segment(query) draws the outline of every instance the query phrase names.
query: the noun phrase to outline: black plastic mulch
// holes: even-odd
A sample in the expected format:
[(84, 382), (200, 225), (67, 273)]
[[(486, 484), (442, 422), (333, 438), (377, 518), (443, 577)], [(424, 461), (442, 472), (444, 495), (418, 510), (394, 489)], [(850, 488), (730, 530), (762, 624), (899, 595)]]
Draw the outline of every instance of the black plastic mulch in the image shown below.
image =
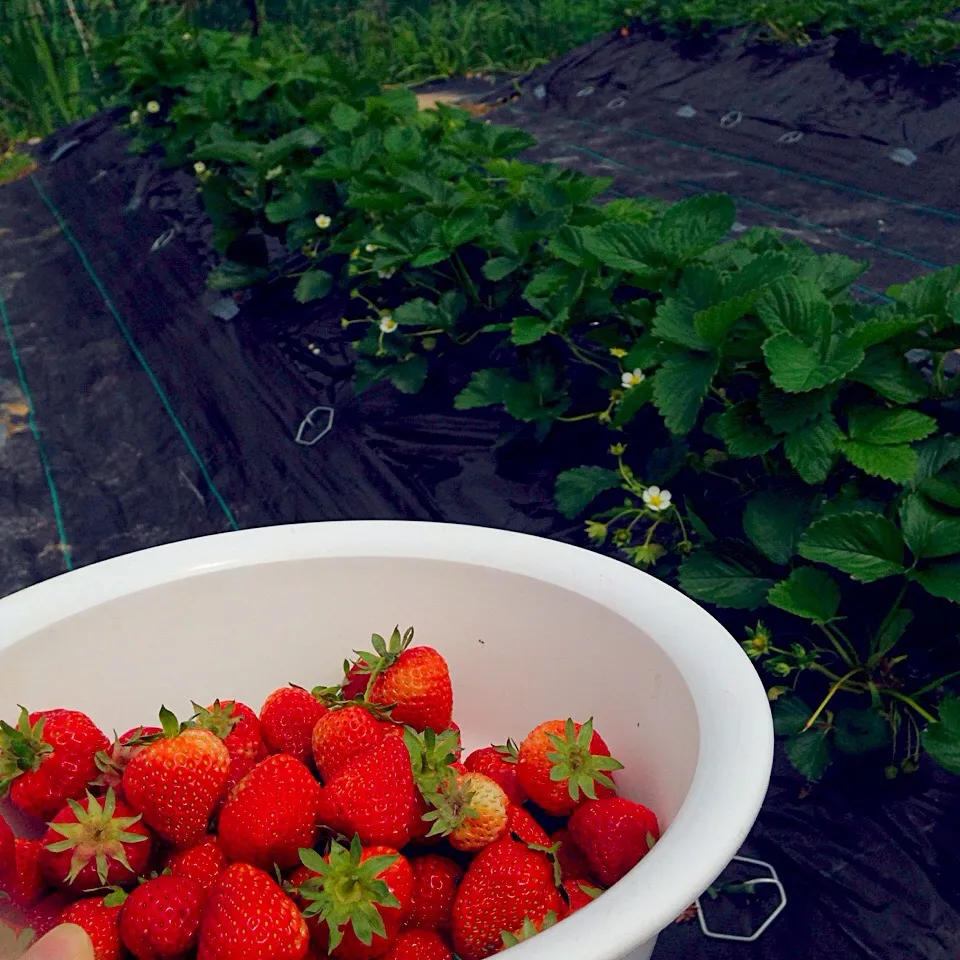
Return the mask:
[[(773, 226), (800, 238), (822, 252), (838, 252), (874, 263), (862, 285), (881, 294), (889, 285), (960, 260), (960, 75), (956, 66), (922, 69), (896, 58), (887, 58), (848, 39), (827, 39), (801, 49), (744, 41), (740, 31), (696, 41), (666, 38), (653, 29), (638, 26), (627, 32), (608, 34), (531, 73), (520, 82), (520, 99), (493, 114), (494, 121), (524, 127), (541, 141), (530, 158), (573, 166), (590, 173), (615, 177), (615, 188), (628, 195), (651, 194), (672, 200), (707, 191), (724, 191), (738, 199), (742, 226)], [(496, 95), (509, 96), (513, 89), (504, 86)]]
[[(130, 156), (109, 114), (65, 130), (41, 146), (37, 176), (0, 189), (0, 289), (5, 346), (0, 365), (0, 595), (78, 565), (160, 543), (219, 531), (279, 522), (355, 518), (416, 518), (485, 524), (577, 541), (580, 525), (563, 522), (549, 506), (557, 470), (589, 459), (575, 430), (541, 448), (516, 436), (514, 425), (489, 412), (456, 413), (450, 398), (469, 370), (458, 360), (418, 398), (403, 398), (385, 386), (355, 398), (336, 303), (319, 310), (291, 309), (282, 291), (265, 290), (235, 313), (234, 305), (205, 291), (204, 278), (212, 257), (192, 178), (162, 169), (156, 159)], [(571, 134), (590, 113), (580, 102), (605, 105), (624, 90), (624, 74), (653, 76), (654, 40), (618, 37), (601, 41), (527, 80), (517, 113), (497, 113), (547, 135), (537, 155), (617, 175), (618, 190), (681, 196), (695, 183), (743, 196), (741, 220), (789, 225), (786, 214), (768, 215), (758, 202), (810, 219), (811, 227), (790, 227), (822, 248), (876, 257), (872, 288), (916, 275), (917, 263), (846, 239), (847, 230), (897, 244), (901, 254), (945, 262), (959, 260), (949, 225), (958, 200), (949, 187), (956, 138), (945, 103), (934, 125), (902, 117), (897, 127), (920, 158), (911, 168), (880, 162), (897, 138), (876, 145), (871, 162), (887, 200), (841, 190), (860, 175), (853, 165), (875, 134), (838, 137), (830, 186), (721, 158), (678, 144), (680, 124), (704, 148), (720, 137), (730, 156), (762, 149), (764, 124), (746, 119), (760, 89), (745, 88), (738, 98), (700, 81), (697, 113), (718, 120), (737, 102), (745, 117), (733, 128), (673, 116), (664, 104), (689, 100), (662, 81), (644, 95), (646, 139), (634, 137), (638, 114), (624, 111), (625, 126), (582, 141)], [(892, 785), (856, 770), (807, 794), (780, 758), (767, 803), (744, 851), (777, 867), (790, 903), (761, 939), (752, 945), (707, 940), (695, 922), (670, 926), (662, 935), (656, 960), (865, 960), (956, 960), (960, 955), (960, 785), (941, 771), (928, 769)], [(726, 894), (704, 903), (713, 927), (745, 936), (771, 902), (769, 887), (752, 898)], [(323, 404), (336, 410), (332, 429), (311, 446), (295, 442), (304, 417)], [(926, 178), (937, 214), (917, 209), (918, 174)], [(827, 137), (812, 128), (788, 153), (804, 170), (800, 149)], [(761, 56), (721, 46), (707, 47), (707, 58)], [(708, 68), (689, 58), (674, 70), (694, 78)], [(781, 117), (779, 129), (799, 129), (793, 115)], [(310, 442), (321, 431), (306, 425), (300, 439)], [(635, 173), (641, 163), (658, 167), (657, 175)], [(928, 131), (925, 151), (915, 131)]]

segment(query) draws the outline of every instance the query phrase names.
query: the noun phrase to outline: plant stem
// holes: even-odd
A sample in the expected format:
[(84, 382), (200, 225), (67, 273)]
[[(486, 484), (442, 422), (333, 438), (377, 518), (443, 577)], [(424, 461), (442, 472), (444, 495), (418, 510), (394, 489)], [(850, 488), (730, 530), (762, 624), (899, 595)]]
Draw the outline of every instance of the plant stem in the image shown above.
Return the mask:
[(563, 416), (556, 418), (559, 422), (565, 422), (569, 423), (582, 421), (599, 417), (603, 413), (599, 411), (567, 417)]
[(939, 678), (909, 695), (914, 698), (919, 697), (936, 689), (950, 680), (956, 677), (960, 676), (960, 671), (955, 671)]
[(900, 605), (906, 593), (909, 583), (905, 581), (897, 596), (877, 630), (871, 647), (872, 652), (877, 652), (877, 640), (892, 620)]
[(858, 673), (862, 672), (863, 667), (856, 667), (838, 680), (833, 684), (820, 704), (808, 720), (805, 725), (802, 732), (808, 731), (836, 693), (838, 692), (845, 682)]
[(578, 347), (571, 339), (566, 339), (566, 343), (568, 348), (580, 361), (601, 370), (605, 373), (609, 372), (608, 368), (604, 366), (592, 358)]
[(819, 625), (822, 632), (827, 636), (840, 658), (847, 666), (852, 668), (854, 665), (854, 660), (850, 657), (848, 653), (844, 648), (837, 636), (824, 624)]
[(905, 703), (913, 709), (919, 715), (929, 722), (937, 722), (937, 717), (925, 709), (912, 697), (890, 689), (884, 689), (883, 692), (893, 698)]

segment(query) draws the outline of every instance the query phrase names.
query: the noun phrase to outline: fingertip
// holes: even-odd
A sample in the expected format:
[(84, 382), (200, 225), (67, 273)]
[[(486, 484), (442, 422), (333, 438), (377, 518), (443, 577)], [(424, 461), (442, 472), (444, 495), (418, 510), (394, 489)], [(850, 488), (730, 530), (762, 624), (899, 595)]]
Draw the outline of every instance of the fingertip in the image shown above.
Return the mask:
[(79, 926), (72, 924), (63, 924), (56, 927), (37, 942), (27, 953), (23, 960), (94, 960), (93, 946), (86, 932)]

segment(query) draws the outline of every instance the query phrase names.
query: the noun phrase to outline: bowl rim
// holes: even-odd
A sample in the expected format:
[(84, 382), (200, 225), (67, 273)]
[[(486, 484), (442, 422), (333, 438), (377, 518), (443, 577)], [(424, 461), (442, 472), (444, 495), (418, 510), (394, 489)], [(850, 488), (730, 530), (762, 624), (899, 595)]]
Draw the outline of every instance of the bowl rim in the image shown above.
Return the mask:
[(657, 936), (716, 879), (740, 848), (760, 809), (769, 783), (773, 754), (773, 728), (767, 696), (755, 668), (732, 636), (704, 609), (669, 585), (621, 561), (559, 541), (492, 528), (418, 521), (372, 520), (294, 524), (223, 533), (159, 546), (85, 566), (0, 599), (0, 652), (46, 627), (110, 600), (175, 581), (241, 567), (297, 560), (348, 557), (439, 560), (488, 567), (546, 582), (592, 599), (647, 632), (675, 665), (688, 687), (698, 713), (700, 752), (688, 793), (665, 835), (637, 868), (595, 902), (571, 916), (563, 924), (517, 946), (517, 960), (617, 960)]

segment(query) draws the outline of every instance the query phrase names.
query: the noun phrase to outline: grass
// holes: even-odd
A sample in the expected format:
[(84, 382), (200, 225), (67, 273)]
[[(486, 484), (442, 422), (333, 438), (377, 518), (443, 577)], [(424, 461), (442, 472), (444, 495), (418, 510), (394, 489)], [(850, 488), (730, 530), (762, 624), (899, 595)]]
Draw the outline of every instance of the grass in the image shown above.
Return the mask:
[(26, 176), (35, 170), (37, 165), (29, 155), (12, 151), (0, 156), (0, 184), (8, 183)]

